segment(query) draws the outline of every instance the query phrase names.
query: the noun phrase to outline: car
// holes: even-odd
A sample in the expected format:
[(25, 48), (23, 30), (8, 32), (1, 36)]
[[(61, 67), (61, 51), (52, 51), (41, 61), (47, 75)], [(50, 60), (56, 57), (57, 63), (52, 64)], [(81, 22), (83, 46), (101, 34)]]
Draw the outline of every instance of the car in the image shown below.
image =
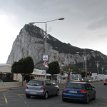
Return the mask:
[(104, 85), (107, 85), (107, 79), (106, 79), (103, 81)]
[(35, 80), (30, 80), (26, 85), (25, 94), (26, 92), (26, 98), (30, 98), (32, 96), (40, 96), (44, 98), (45, 99), (46, 99), (50, 96), (54, 95), (58, 96), (59, 94), (59, 86), (54, 82), (50, 80), (45, 79), (39, 80), (33, 79)]
[(66, 83), (65, 87), (62, 92), (62, 101), (64, 101), (68, 100), (68, 99), (72, 101), (73, 100), (77, 100), (75, 101), (79, 100), (77, 101), (82, 101), (86, 103), (87, 103), (91, 102), (89, 101), (93, 99), (94, 101), (96, 98), (96, 92), (95, 87), (90, 84), (92, 83), (86, 82), (76, 82), (70, 81)]

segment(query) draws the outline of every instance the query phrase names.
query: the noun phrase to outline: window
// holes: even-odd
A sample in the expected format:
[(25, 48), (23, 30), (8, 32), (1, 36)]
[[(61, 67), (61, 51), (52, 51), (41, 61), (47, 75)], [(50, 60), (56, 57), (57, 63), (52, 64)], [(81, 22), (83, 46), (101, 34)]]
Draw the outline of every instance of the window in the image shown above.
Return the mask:
[(46, 86), (47, 85), (51, 85), (51, 81), (47, 81), (49, 80), (45, 81)]
[(43, 85), (43, 81), (34, 80), (30, 80), (32, 81), (29, 81), (28, 85), (34, 85), (38, 86)]
[(90, 90), (92, 89), (92, 86), (89, 84), (85, 84), (85, 89)]
[(80, 89), (83, 88), (82, 84), (78, 83), (68, 83), (66, 87), (69, 88), (75, 88), (73, 89), (78, 88)]

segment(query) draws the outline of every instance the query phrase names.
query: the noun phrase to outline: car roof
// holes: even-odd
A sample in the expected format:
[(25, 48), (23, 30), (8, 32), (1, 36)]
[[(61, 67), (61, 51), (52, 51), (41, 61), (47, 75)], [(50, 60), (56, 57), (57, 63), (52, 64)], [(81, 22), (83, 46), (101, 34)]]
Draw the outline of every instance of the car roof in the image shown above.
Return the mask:
[(83, 82), (79, 81), (69, 81), (70, 83), (74, 83), (85, 84), (89, 84), (89, 82), (81, 81)]
[(29, 81), (48, 81), (46, 80), (50, 81), (50, 79), (33, 79)]

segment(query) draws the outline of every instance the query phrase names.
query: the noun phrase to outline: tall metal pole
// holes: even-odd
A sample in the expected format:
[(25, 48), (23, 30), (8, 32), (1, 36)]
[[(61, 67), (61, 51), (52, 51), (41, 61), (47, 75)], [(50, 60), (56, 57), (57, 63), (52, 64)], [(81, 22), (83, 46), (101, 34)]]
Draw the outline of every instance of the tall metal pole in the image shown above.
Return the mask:
[[(44, 54), (43, 57), (45, 56), (45, 57), (47, 57), (46, 60), (44, 60), (44, 63), (47, 63), (48, 60), (48, 55), (47, 55), (47, 36), (49, 35), (47, 34), (47, 23), (49, 23), (49, 22), (57, 21), (57, 20), (64, 20), (64, 18), (53, 19), (53, 20), (45, 21), (45, 22), (31, 22), (29, 24), (30, 24), (32, 25), (36, 23), (44, 23), (45, 24), (45, 35), (44, 35)], [(46, 71), (45, 71), (45, 79), (46, 79)], [(44, 58), (43, 58), (44, 59)]]
[(102, 67), (102, 68), (102, 74), (105, 74), (103, 73), (104, 67)]
[(83, 55), (83, 68), (86, 74), (85, 73), (85, 77), (87, 77), (87, 57), (86, 50), (82, 51), (84, 52), (76, 52), (78, 53), (82, 53)]
[(47, 35), (48, 37), (47, 32), (47, 23), (45, 23), (45, 30), (44, 43), (44, 53), (46, 56), (47, 52), (47, 44), (46, 46), (47, 40)]
[(99, 65), (99, 61), (96, 61), (97, 70), (97, 74), (99, 74), (99, 68), (98, 70)]
[(87, 76), (87, 59), (86, 50), (84, 50), (84, 58), (85, 68), (86, 78)]
[[(47, 21), (45, 24), (45, 30), (44, 43), (44, 55), (47, 55), (47, 35), (48, 37), (47, 32)], [(45, 80), (47, 77), (46, 68), (45, 71)], [(47, 61), (46, 62), (47, 64)]]

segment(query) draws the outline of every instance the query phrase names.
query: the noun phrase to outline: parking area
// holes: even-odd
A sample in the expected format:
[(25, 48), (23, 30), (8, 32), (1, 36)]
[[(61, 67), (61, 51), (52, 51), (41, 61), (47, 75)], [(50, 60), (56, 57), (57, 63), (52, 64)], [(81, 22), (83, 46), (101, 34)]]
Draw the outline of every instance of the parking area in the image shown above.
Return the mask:
[(61, 93), (62, 89), (60, 89), (60, 95), (58, 96), (50, 97), (49, 99), (45, 100), (41, 98), (31, 97), (33, 98), (28, 99), (26, 98), (25, 93), (25, 87), (10, 88), (10, 89), (0, 91), (0, 107), (45, 107), (43, 106), (48, 107), (72, 107), (70, 106), (75, 107), (107, 107), (107, 102), (106, 104), (107, 98), (107, 97), (105, 93), (106, 93), (106, 89), (107, 87), (103, 85), (102, 81), (101, 83), (97, 82), (99, 83), (94, 83), (95, 87), (96, 85), (97, 93), (97, 98), (96, 100), (89, 103), (90, 104), (85, 104), (78, 102), (80, 103), (75, 102), (77, 103), (73, 102), (63, 102), (61, 99), (62, 95), (61, 97)]

